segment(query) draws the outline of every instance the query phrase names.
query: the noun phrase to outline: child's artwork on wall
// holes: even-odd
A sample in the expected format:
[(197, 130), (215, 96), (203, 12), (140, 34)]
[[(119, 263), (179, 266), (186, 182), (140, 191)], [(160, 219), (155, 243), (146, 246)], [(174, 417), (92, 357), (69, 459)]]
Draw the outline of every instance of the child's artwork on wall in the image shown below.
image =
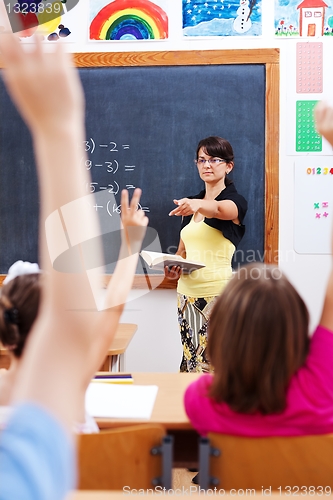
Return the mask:
[(308, 37), (333, 36), (333, 0), (275, 0), (275, 36), (288, 37), (294, 36), (299, 37)]
[(183, 0), (183, 36), (190, 36), (260, 36), (262, 33), (262, 15), (261, 10), (262, 0)]
[(68, 10), (67, 12), (66, 6), (59, 0), (52, 3), (52, 12), (47, 11), (47, 4), (40, 2), (38, 10), (35, 12), (28, 12), (23, 18), (23, 22), (26, 28), (22, 31), (18, 32), (21, 42), (32, 42), (34, 35), (42, 36), (43, 41), (48, 42), (54, 42), (60, 39), (70, 42), (76, 41), (77, 27), (77, 17), (74, 9)]
[(168, 27), (167, 4), (168, 0), (105, 0), (90, 0), (90, 40), (119, 41), (132, 40), (160, 40), (168, 38)]

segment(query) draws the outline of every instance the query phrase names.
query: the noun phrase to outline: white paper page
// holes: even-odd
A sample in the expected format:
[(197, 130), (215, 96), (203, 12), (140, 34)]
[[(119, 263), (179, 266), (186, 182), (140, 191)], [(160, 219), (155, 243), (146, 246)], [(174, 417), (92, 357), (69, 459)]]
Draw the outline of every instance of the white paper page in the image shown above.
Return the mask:
[(154, 405), (158, 389), (157, 386), (124, 385), (110, 384), (103, 384), (91, 383), (86, 391), (85, 402), (86, 411), (94, 417), (125, 418), (148, 419), (150, 418)]

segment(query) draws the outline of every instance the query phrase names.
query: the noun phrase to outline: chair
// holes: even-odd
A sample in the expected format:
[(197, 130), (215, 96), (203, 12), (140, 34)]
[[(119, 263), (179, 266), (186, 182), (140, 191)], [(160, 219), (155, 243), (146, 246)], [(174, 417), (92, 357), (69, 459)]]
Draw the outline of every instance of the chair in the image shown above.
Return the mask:
[[(279, 490), (281, 495), (289, 491), (290, 495), (310, 492), (309, 487), (323, 488), (322, 494), (328, 493), (333, 486), (333, 434), (296, 437), (278, 437), (258, 438), (240, 437), (211, 433), (207, 438), (200, 438), (199, 477), (200, 488), (207, 489), (212, 485), (225, 490), (237, 489), (268, 490)], [(319, 490), (315, 490), (319, 495)]]
[(166, 436), (164, 428), (159, 425), (148, 425), (144, 424), (113, 429), (94, 434), (83, 434), (78, 437), (78, 464), (79, 482), (78, 489), (103, 490), (121, 490), (126, 486), (130, 489), (147, 489), (159, 485), (168, 489), (171, 488), (172, 454), (172, 437)]

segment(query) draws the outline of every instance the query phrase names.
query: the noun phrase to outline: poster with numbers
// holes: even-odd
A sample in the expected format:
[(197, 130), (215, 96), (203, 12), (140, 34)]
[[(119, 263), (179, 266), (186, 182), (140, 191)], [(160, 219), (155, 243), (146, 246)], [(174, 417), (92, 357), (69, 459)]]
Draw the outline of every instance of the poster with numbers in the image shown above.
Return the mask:
[(294, 201), (295, 205), (294, 210), (294, 248), (297, 253), (302, 254), (331, 254), (331, 236), (333, 217), (333, 157), (303, 157), (295, 160), (294, 167), (294, 186), (295, 194)]

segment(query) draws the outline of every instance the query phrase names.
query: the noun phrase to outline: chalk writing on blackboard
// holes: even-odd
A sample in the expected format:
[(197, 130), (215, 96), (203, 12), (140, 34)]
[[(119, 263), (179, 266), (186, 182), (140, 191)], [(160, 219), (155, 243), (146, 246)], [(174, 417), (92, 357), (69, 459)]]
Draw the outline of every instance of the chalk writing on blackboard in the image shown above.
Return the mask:
[[(84, 141), (85, 149), (86, 152), (91, 154), (95, 152), (96, 147), (96, 143), (95, 141), (91, 136), (88, 140)], [(99, 147), (104, 148), (109, 148), (108, 150), (112, 152), (117, 152), (119, 151), (117, 142), (111, 141), (107, 142), (109, 143), (99, 144), (98, 145)], [(120, 146), (122, 150), (130, 149), (130, 145), (128, 144), (121, 144)]]
[(85, 160), (84, 164), (87, 170), (91, 170), (92, 167), (97, 167), (97, 168), (101, 167), (105, 167), (105, 168), (107, 172), (115, 174), (118, 170), (119, 168), (119, 164), (117, 160), (110, 161), (106, 161), (102, 164), (96, 163), (94, 165), (93, 161), (89, 160)]
[[(130, 150), (130, 144), (120, 144), (114, 141), (110, 141), (105, 143), (101, 143), (92, 137), (84, 141), (85, 151), (90, 158), (86, 159), (82, 157), (81, 160), (85, 169), (92, 172), (95, 168), (113, 176), (122, 170), (126, 172), (131, 172), (135, 171), (136, 165), (121, 164), (119, 159), (109, 157), (109, 153), (117, 153), (121, 150)], [(101, 182), (93, 181), (86, 183), (86, 189), (87, 193), (92, 194), (101, 191), (106, 191), (113, 195), (117, 195), (121, 190), (119, 182), (114, 177), (110, 177), (111, 182)], [(116, 214), (121, 215), (121, 205), (114, 202), (114, 197), (102, 205), (97, 203), (92, 206), (98, 212), (105, 209), (107, 213), (111, 218)], [(104, 151), (108, 158), (101, 161), (100, 156), (98, 162), (91, 159), (96, 151)], [(122, 187), (130, 191), (137, 187), (132, 183), (128, 183)], [(138, 204), (138, 208), (146, 212), (150, 212), (150, 207)]]

